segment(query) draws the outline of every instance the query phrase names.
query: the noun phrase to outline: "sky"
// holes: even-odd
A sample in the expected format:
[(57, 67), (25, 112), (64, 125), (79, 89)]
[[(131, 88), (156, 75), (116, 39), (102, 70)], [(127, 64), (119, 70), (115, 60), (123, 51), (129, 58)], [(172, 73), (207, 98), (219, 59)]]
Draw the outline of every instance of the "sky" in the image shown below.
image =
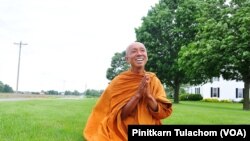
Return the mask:
[[(12, 87), (14, 91), (18, 88), (19, 91), (31, 91), (36, 92), (52, 90), (61, 91), (72, 91), (76, 90), (82, 92), (88, 89), (92, 89), (101, 90), (106, 88), (109, 81), (106, 77), (106, 71), (110, 66), (114, 53), (124, 51), (129, 44), (136, 40), (134, 29), (139, 27), (142, 22), (142, 17), (147, 15), (148, 10), (160, 0), (0, 0), (0, 81)], [(21, 45), (20, 66), (18, 66), (20, 42), (27, 45)], [(19, 69), (19, 78), (18, 75), (18, 67)]]

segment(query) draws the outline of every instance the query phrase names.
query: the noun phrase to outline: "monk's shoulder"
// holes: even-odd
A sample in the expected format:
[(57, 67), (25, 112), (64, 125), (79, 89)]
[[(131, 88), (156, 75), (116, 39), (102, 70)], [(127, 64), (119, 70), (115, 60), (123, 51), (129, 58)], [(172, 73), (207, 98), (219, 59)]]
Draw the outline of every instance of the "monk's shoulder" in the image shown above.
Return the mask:
[(161, 82), (156, 73), (152, 72), (147, 72), (147, 74), (149, 74), (152, 80), (155, 82), (160, 83), (158, 82), (162, 83)]
[(116, 79), (118, 79), (122, 77), (126, 76), (130, 74), (130, 71), (124, 71), (120, 73), (116, 76)]
[(147, 71), (146, 73), (150, 75), (152, 77), (157, 77), (156, 74), (157, 73)]
[(124, 71), (120, 73), (116, 76), (115, 76), (111, 82), (113, 81), (114, 82), (118, 81), (125, 76), (128, 75), (129, 71)]

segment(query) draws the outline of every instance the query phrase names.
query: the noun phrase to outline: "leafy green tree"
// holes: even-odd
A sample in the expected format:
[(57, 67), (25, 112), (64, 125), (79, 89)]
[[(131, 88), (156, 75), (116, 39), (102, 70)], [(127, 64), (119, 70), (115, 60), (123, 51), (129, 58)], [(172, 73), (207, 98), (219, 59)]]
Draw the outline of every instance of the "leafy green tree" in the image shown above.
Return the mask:
[(13, 87), (8, 86), (10, 85), (4, 84), (4, 83), (0, 81), (0, 92), (9, 93), (14, 92), (12, 88)]
[(157, 4), (149, 10), (147, 16), (142, 18), (143, 21), (141, 26), (135, 29), (136, 35), (137, 40), (144, 43), (148, 51), (148, 55), (149, 59), (147, 64), (146, 69), (150, 71), (156, 72), (162, 82), (168, 86), (174, 88), (174, 103), (179, 103), (179, 89), (183, 83), (187, 82), (186, 78), (183, 71), (179, 69), (178, 60), (178, 54), (181, 48), (186, 45), (193, 41), (197, 32), (198, 32), (197, 27), (196, 19), (202, 9), (199, 5), (200, 5), (200, 0), (160, 0), (158, 4)]
[(3, 92), (7, 93), (11, 93), (14, 92), (12, 88), (13, 87), (8, 86), (10, 85), (5, 84), (3, 90)]
[(72, 95), (72, 92), (68, 90), (67, 89), (64, 93), (64, 95)]
[(193, 80), (191, 83), (196, 84), (202, 83), (206, 83), (211, 77), (218, 76), (222, 75), (224, 79), (229, 80), (243, 80), (245, 89), (244, 94), (243, 110), (250, 110), (249, 97), (250, 73), (250, 13), (250, 0), (232, 0), (230, 3), (226, 4), (225, 1), (217, 0), (208, 0), (204, 6), (203, 4), (204, 10), (201, 17), (197, 20), (203, 25), (199, 27), (199, 32), (196, 37), (196, 41), (187, 45), (187, 46), (180, 51), (179, 65), (181, 66), (181, 70), (185, 70), (186, 76)]
[(114, 54), (114, 56), (112, 58), (111, 64), (111, 68), (108, 68), (106, 74), (106, 78), (110, 80), (111, 80), (120, 73), (128, 69), (129, 68), (129, 64), (126, 62), (125, 57), (126, 52), (124, 51), (120, 53), (118, 53), (118, 52)]
[(3, 92), (4, 88), (4, 84), (0, 81), (0, 92)]
[(74, 90), (72, 94), (73, 95), (80, 95), (80, 92), (76, 90)]
[(60, 93), (58, 91), (54, 90), (51, 90), (47, 91), (47, 94), (50, 95), (59, 95)]
[(88, 97), (98, 97), (102, 94), (103, 90), (97, 91), (99, 90), (90, 89), (86, 89), (88, 90), (84, 91), (84, 95)]

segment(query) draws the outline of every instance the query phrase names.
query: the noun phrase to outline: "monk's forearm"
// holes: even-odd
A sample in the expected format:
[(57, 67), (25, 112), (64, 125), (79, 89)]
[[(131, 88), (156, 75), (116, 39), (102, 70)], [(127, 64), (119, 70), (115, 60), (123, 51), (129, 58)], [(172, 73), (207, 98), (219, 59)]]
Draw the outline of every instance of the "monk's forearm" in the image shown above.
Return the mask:
[(121, 118), (124, 119), (128, 117), (130, 113), (131, 114), (133, 111), (133, 109), (134, 111), (138, 103), (141, 98), (142, 97), (138, 95), (134, 95), (122, 109)]
[(154, 97), (150, 96), (151, 97), (147, 97), (148, 107), (155, 112), (159, 111), (158, 110), (158, 104)]

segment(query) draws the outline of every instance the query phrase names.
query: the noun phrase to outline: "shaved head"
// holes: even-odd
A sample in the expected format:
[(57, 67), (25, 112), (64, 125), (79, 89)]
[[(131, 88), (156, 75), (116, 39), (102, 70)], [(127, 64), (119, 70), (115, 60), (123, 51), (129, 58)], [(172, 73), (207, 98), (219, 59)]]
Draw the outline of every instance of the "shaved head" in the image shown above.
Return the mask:
[(128, 55), (131, 48), (132, 47), (136, 46), (140, 46), (146, 49), (144, 44), (140, 42), (134, 42), (130, 44), (126, 49), (126, 57)]

